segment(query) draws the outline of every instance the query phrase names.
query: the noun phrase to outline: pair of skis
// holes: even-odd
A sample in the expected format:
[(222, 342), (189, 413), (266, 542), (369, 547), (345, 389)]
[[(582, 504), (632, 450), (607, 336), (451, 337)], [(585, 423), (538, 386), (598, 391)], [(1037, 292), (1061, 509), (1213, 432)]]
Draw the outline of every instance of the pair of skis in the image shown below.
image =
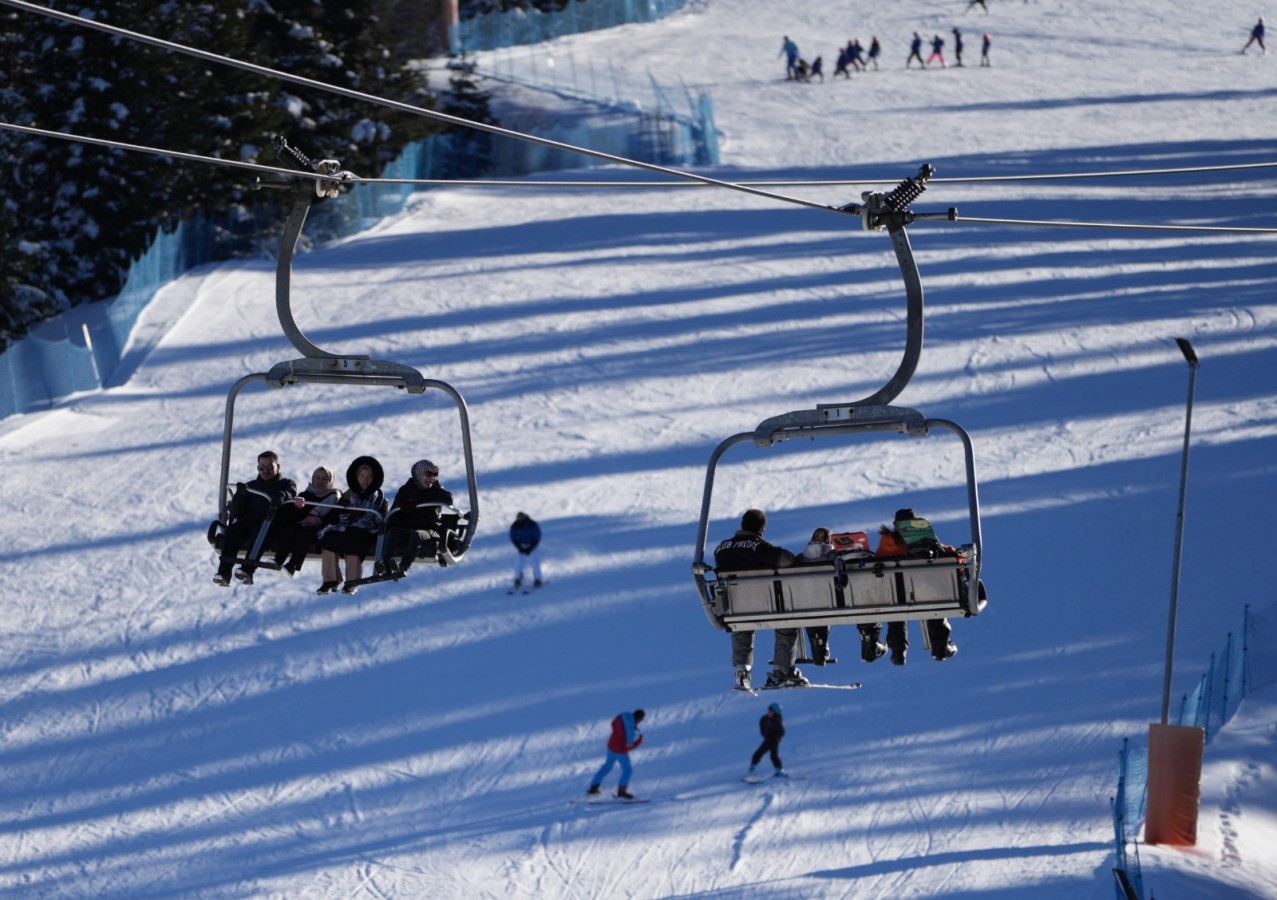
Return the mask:
[(805, 684), (795, 684), (775, 686), (765, 686), (759, 689), (739, 685), (735, 686), (734, 690), (754, 696), (759, 696), (761, 692), (809, 689), (854, 690), (859, 690), (863, 686), (859, 681), (844, 685), (811, 683)]

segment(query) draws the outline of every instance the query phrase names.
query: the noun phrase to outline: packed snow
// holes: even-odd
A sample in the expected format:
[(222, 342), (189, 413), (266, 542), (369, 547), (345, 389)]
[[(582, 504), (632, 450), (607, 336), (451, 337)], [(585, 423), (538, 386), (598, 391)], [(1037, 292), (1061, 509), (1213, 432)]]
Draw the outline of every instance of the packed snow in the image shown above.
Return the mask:
[[(456, 387), (468, 402), (480, 495), (478, 538), (463, 564), (323, 598), (314, 560), (293, 580), (264, 571), (255, 586), (216, 587), (206, 529), (215, 512), (226, 394), (238, 378), (297, 356), (276, 320), (272, 262), (209, 265), (170, 284), (145, 313), (130, 366), (107, 388), (0, 426), (4, 632), (0, 638), (0, 889), (14, 897), (1041, 897), (1109, 896), (1114, 858), (1110, 807), (1122, 738), (1140, 739), (1159, 716), (1188, 373), (1173, 338), (1188, 337), (1199, 352), (1173, 694), (1188, 692), (1244, 612), (1274, 602), (1265, 549), (1277, 539), (1277, 272), (1273, 236), (920, 222), (908, 230), (927, 291), (927, 347), (898, 404), (962, 424), (976, 442), (989, 608), (954, 625), (958, 656), (933, 663), (914, 624), (909, 664), (860, 663), (855, 629), (834, 629), (836, 664), (807, 675), (864, 689), (733, 693), (727, 636), (708, 625), (690, 576), (705, 469), (714, 446), (778, 413), (867, 397), (893, 374), (904, 347), (904, 292), (889, 241), (845, 216), (709, 187), (559, 189), (513, 185), (428, 190), (374, 229), (295, 260), (293, 306), (304, 333), (324, 349), (404, 362)], [(990, 2), (988, 14), (959, 0), (863, 4), (709, 0), (661, 22), (560, 39), (543, 53), (622, 62), (712, 94), (728, 179), (847, 180), (845, 185), (770, 190), (839, 207), (934, 164), (939, 179), (1272, 162), (1273, 57), (1240, 53), (1257, 12), (1251, 4)], [(903, 505), (930, 517), (945, 540), (966, 540), (961, 446), (939, 433), (733, 448), (718, 469), (710, 542), (729, 536), (746, 507), (767, 509), (769, 540), (799, 550), (815, 526), (873, 531)], [(314, 386), (246, 390), (236, 408), (231, 480), (248, 479), (258, 450), (276, 449), (293, 478), (375, 453), (393, 489), (426, 456), (460, 497), (465, 485), (458, 414), (441, 394)], [(1266, 687), (1207, 746), (1197, 847), (1140, 849), (1146, 888), (1158, 897), (1255, 898), (1277, 896), (1277, 697)], [(1051, 181), (936, 182), (913, 208), (978, 218), (1277, 227), (1272, 169)], [(631, 788), (647, 805), (581, 804), (617, 712), (647, 710)], [(546, 587), (507, 595), (515, 556), (505, 532), (519, 510), (542, 523)], [(741, 784), (767, 702), (784, 705), (786, 781)], [(909, 35), (948, 35), (956, 24), (967, 39), (964, 68), (905, 71)], [(837, 46), (877, 34), (885, 47), (880, 71), (831, 79)], [(787, 83), (778, 53), (784, 34), (826, 61), (824, 83)], [(991, 67), (977, 67), (982, 31), (992, 33)], [(772, 645), (763, 633), (755, 661), (761, 674)], [(635, 179), (621, 166), (587, 176)]]

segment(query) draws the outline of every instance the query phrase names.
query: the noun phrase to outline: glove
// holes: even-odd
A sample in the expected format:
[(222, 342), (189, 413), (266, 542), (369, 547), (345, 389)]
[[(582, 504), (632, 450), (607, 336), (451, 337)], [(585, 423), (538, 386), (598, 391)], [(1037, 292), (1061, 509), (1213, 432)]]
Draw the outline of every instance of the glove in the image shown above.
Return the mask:
[(270, 499), (269, 506), (271, 510), (275, 510), (281, 507), (285, 499), (284, 495), (276, 494)]
[(244, 482), (236, 482), (236, 492), (241, 494), (246, 493), (247, 487)]

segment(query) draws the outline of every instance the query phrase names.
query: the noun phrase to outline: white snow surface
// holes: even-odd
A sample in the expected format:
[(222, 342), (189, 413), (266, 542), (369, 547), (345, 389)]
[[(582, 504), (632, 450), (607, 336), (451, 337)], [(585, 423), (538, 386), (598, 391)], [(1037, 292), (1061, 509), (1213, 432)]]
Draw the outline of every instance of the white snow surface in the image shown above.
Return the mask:
[[(1105, 897), (1113, 892), (1111, 800), (1122, 738), (1141, 740), (1160, 711), (1188, 370), (1172, 338), (1189, 337), (1199, 354), (1172, 695), (1179, 704), (1250, 605), (1274, 601), (1264, 548), (1277, 542), (1277, 268), (1273, 236), (918, 223), (909, 229), (927, 292), (927, 343), (916, 375), (896, 402), (964, 425), (977, 446), (989, 608), (954, 625), (959, 655), (940, 665), (928, 659), (915, 624), (909, 665), (861, 664), (854, 629), (834, 629), (835, 666), (807, 674), (863, 690), (784, 692), (786, 783), (740, 784), (767, 701), (731, 691), (728, 641), (702, 614), (690, 572), (706, 464), (715, 445), (777, 413), (867, 397), (894, 372), (904, 345), (904, 293), (888, 239), (838, 215), (715, 188), (558, 190), (516, 187), (433, 189), (369, 232), (297, 258), (292, 284), (297, 322), (320, 347), (405, 362), (456, 387), (468, 401), (481, 496), (479, 537), (463, 565), (321, 598), (315, 561), (294, 582), (264, 571), (254, 587), (217, 588), (205, 529), (214, 515), (226, 393), (237, 378), (297, 356), (275, 319), (273, 264), (264, 260), (203, 267), (168, 286), (141, 323), (153, 345), (114, 387), (5, 424), (0, 555), (0, 892), (12, 897), (811, 897)], [(1238, 53), (1259, 10), (1252, 3), (1004, 2), (965, 15), (962, 0), (876, 4), (711, 0), (665, 21), (558, 40), (544, 52), (608, 58), (711, 93), (723, 135), (724, 179), (851, 179), (847, 186), (772, 189), (837, 207), (933, 164), (940, 179), (1272, 161), (1275, 57)], [(903, 505), (930, 516), (946, 539), (964, 539), (965, 495), (958, 442), (940, 432), (732, 449), (718, 470), (710, 541), (729, 535), (745, 507), (770, 511), (769, 540), (798, 550), (815, 526), (873, 531)], [(458, 415), (446, 399), (367, 388), (246, 389), (237, 408), (231, 479), (249, 478), (257, 450), (278, 449), (292, 478), (374, 452), (396, 488), (421, 456), (442, 464), (444, 484), (465, 495)], [(1141, 848), (1146, 889), (1159, 897), (1277, 897), (1277, 697), (1265, 688), (1207, 746), (1197, 848)], [(995, 218), (1276, 226), (1272, 170), (1113, 179), (935, 184), (913, 207)], [(631, 790), (655, 802), (631, 808), (579, 804), (616, 713), (647, 710)], [(542, 522), (547, 587), (507, 596), (514, 555), (505, 529), (520, 509)], [(908, 36), (957, 26), (966, 37), (966, 68), (905, 72)], [(882, 71), (831, 81), (837, 44), (875, 34), (885, 43)], [(786, 84), (777, 55), (783, 33), (825, 60), (825, 84)], [(993, 33), (992, 68), (975, 67), (984, 29)], [(620, 166), (588, 177), (641, 177)]]

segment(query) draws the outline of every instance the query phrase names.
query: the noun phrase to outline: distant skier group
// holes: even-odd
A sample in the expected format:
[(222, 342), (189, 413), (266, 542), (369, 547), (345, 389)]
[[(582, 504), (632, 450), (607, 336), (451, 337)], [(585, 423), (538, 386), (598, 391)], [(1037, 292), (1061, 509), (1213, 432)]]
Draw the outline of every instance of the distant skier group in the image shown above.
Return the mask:
[[(858, 38), (849, 39), (838, 51), (833, 75), (850, 79), (853, 72), (864, 72), (870, 69), (878, 70), (883, 47), (876, 34), (866, 49)], [(785, 58), (787, 80), (809, 83), (818, 77), (823, 83), (823, 56), (818, 55), (810, 63), (802, 57), (796, 44), (787, 34), (783, 39), (779, 55)], [(914, 32), (905, 68), (911, 68), (915, 58), (921, 68), (929, 68), (934, 61), (942, 68), (947, 68), (944, 52), (945, 40), (937, 34), (931, 40), (931, 55), (924, 61), (922, 55), (923, 39), (919, 33)], [(965, 66), (962, 58), (965, 47), (962, 32), (956, 26), (951, 29), (954, 42), (955, 67)], [(980, 67), (990, 67), (991, 34), (985, 31), (982, 36)]]

